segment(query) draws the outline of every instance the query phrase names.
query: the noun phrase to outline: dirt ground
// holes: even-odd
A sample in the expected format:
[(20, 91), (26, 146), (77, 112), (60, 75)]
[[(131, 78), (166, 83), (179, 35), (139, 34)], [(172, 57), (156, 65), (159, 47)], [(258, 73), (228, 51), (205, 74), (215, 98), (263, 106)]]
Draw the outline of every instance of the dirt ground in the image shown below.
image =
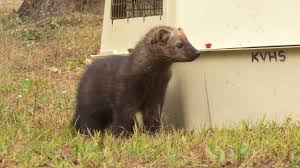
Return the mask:
[(19, 8), (23, 1), (21, 0), (0, 0), (0, 13), (3, 14), (7, 14), (15, 10), (16, 12), (18, 8)]

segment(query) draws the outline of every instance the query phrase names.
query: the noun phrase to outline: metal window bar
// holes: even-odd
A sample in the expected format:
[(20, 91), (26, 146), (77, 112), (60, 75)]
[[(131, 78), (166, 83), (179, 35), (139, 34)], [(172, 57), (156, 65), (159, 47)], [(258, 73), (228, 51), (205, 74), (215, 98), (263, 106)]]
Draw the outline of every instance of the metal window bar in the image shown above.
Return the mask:
[(163, 0), (112, 0), (111, 9), (111, 20), (120, 19), (140, 17), (155, 16), (159, 16), (163, 15)]

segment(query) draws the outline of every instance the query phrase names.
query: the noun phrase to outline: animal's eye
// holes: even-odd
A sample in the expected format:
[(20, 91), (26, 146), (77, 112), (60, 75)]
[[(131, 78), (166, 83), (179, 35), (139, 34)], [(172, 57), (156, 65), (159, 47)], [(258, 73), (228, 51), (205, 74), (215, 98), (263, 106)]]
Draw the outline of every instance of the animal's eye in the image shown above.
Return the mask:
[(178, 48), (182, 48), (183, 47), (183, 43), (177, 43), (176, 46)]

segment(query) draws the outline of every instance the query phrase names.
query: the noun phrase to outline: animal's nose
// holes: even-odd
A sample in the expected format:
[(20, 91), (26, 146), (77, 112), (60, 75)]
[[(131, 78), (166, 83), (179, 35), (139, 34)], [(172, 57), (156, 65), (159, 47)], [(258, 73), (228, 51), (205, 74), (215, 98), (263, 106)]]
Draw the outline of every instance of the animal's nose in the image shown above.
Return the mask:
[(197, 50), (196, 55), (199, 56), (200, 56), (200, 50)]

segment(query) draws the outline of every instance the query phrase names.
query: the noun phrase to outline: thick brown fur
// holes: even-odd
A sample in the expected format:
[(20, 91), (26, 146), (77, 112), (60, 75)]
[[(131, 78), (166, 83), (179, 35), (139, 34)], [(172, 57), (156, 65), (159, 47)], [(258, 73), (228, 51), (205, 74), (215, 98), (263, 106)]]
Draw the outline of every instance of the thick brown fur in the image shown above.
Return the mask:
[(77, 101), (76, 112), (74, 116), (73, 121), (76, 129), (85, 134), (89, 132), (94, 133), (94, 131), (103, 131), (112, 124), (112, 128), (113, 134), (119, 136), (122, 132), (126, 135), (133, 133), (134, 121), (134, 116), (137, 111), (142, 112), (144, 126), (146, 130), (152, 133), (156, 132), (161, 127), (161, 114), (163, 107), (166, 89), (171, 76), (170, 65), (175, 62), (190, 62), (197, 58), (200, 54), (189, 42), (181, 28), (176, 28), (165, 26), (158, 26), (150, 30), (132, 50), (130, 50), (130, 54), (126, 56), (114, 55), (96, 59), (87, 69), (80, 81), (77, 94)]

